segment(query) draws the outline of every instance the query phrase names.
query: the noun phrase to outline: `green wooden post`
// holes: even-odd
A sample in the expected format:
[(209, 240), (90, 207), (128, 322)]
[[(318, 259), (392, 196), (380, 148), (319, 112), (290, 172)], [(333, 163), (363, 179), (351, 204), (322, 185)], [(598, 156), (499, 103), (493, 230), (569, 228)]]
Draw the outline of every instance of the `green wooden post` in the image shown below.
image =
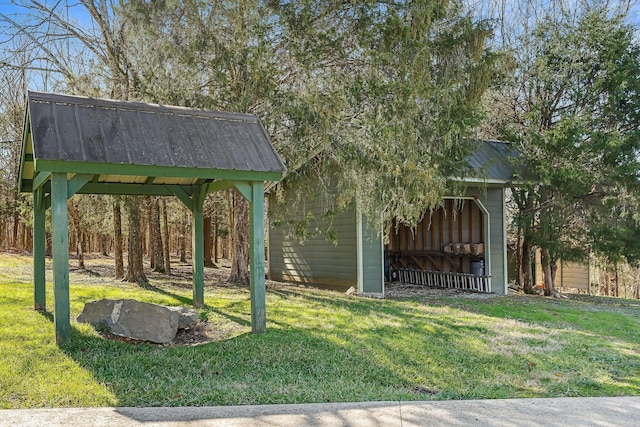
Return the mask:
[(46, 311), (46, 288), (45, 265), (45, 243), (46, 239), (45, 222), (45, 213), (46, 209), (43, 192), (42, 188), (38, 188), (33, 194), (33, 269), (34, 291), (34, 308), (38, 311)]
[(203, 210), (204, 194), (202, 194), (198, 186), (192, 197), (192, 215), (193, 219), (192, 232), (192, 246), (193, 280), (193, 303), (194, 307), (199, 308), (204, 307), (204, 243), (203, 228), (204, 230)]
[(53, 259), (54, 301), (54, 319), (56, 339), (57, 344), (62, 344), (70, 341), (70, 313), (69, 290), (69, 268), (68, 233), (68, 220), (67, 201), (68, 197), (67, 178), (65, 173), (53, 173), (51, 181), (52, 213), (52, 237)]
[(250, 282), (251, 304), (251, 318), (252, 332), (255, 334), (266, 332), (266, 307), (265, 284), (264, 247), (264, 182), (251, 182), (251, 192), (252, 198), (250, 206)]

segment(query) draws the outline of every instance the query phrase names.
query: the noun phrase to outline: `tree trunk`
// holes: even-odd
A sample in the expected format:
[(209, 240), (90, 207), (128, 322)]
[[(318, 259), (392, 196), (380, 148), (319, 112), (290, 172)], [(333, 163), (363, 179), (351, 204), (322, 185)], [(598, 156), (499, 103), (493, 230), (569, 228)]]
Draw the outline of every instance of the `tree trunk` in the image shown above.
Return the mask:
[[(83, 269), (85, 269), (84, 254), (84, 248), (83, 241), (81, 236), (78, 236), (77, 247), (78, 268)], [(80, 234), (82, 234), (81, 231)]]
[(108, 250), (108, 236), (104, 234), (100, 234), (100, 244), (101, 252), (102, 256), (106, 256), (105, 257), (109, 255)]
[(144, 272), (143, 257), (143, 231), (141, 227), (140, 212), (140, 197), (128, 196), (126, 200), (128, 214), (129, 230), (128, 265), (125, 280), (129, 282), (136, 283), (142, 287), (148, 287), (149, 283)]
[(204, 266), (213, 268), (217, 267), (212, 259), (212, 245), (213, 247), (212, 238), (212, 219), (211, 215), (205, 215), (203, 219), (204, 249)]
[(219, 228), (218, 207), (218, 203), (214, 203), (214, 213), (213, 242), (213, 251), (214, 263), (217, 264), (219, 260), (218, 246), (219, 232)]
[(517, 235), (516, 258), (516, 284), (518, 288), (523, 289), (524, 285), (524, 278), (522, 262), (522, 254), (523, 250), (522, 243), (522, 228), (517, 226)]
[(228, 232), (227, 237), (227, 259), (233, 259), (234, 245), (233, 241), (234, 237), (234, 214), (233, 201), (231, 195), (231, 190), (224, 191), (227, 208), (227, 228)]
[(50, 232), (46, 232), (45, 235), (45, 255), (49, 257), (53, 256), (52, 255), (52, 237)]
[(518, 218), (518, 229), (521, 236), (521, 250), (519, 254), (520, 260), (520, 269), (518, 273), (522, 275), (522, 286), (524, 294), (536, 294), (537, 290), (534, 282), (532, 264), (532, 258), (534, 254), (535, 247), (533, 243), (533, 218), (531, 213), (532, 209), (533, 201), (531, 194), (524, 190), (520, 190), (513, 193), (514, 199), (518, 208), (517, 214)]
[(534, 280), (533, 275), (532, 262), (533, 246), (525, 234), (522, 243), (522, 247), (520, 264), (521, 266), (523, 281), (523, 290), (525, 294), (534, 294), (536, 293)]
[(180, 263), (187, 263), (186, 256), (186, 242), (187, 228), (187, 224), (189, 220), (189, 216), (185, 211), (185, 215), (181, 224), (182, 229), (182, 233), (181, 233), (179, 245), (180, 245), (179, 249)]
[(21, 224), (22, 226), (22, 248), (24, 249), (31, 248), (33, 247), (32, 236), (31, 234), (32, 228), (25, 225), (26, 224)]
[(551, 258), (550, 252), (548, 248), (542, 246), (541, 251), (541, 262), (543, 271), (544, 285), (544, 295), (549, 296), (558, 297), (559, 295), (555, 287), (555, 275), (554, 270), (557, 270), (556, 261)]
[(162, 210), (164, 234), (163, 238), (165, 246), (164, 254), (165, 274), (171, 274), (170, 249), (169, 229), (168, 222), (168, 217), (166, 205), (166, 201), (163, 197), (162, 202)]
[(12, 242), (11, 247), (17, 250), (18, 246), (18, 230), (20, 222), (19, 219), (19, 212), (16, 208), (13, 214), (13, 221), (12, 238)]
[(234, 245), (231, 266), (231, 273), (228, 281), (239, 285), (248, 286), (250, 282), (249, 267), (249, 231), (248, 226), (249, 202), (240, 194), (234, 190), (233, 195), (233, 206), (234, 218), (233, 239)]
[(123, 247), (122, 227), (121, 220), (121, 205), (119, 196), (115, 196), (113, 200), (114, 235), (114, 247), (115, 269), (115, 275), (116, 279), (120, 279), (124, 278)]
[(151, 271), (155, 271), (155, 260), (156, 262), (155, 254), (154, 235), (154, 231), (152, 222), (153, 210), (153, 202), (151, 196), (145, 196), (146, 215), (147, 219), (146, 223), (148, 228), (147, 233), (147, 238), (146, 245), (148, 252)]
[(80, 215), (74, 202), (73, 199), (69, 199), (68, 204), (68, 209), (70, 218), (73, 225), (75, 237), (75, 242), (77, 250), (78, 268), (85, 269), (83, 241), (81, 228), (80, 221)]
[(154, 197), (150, 202), (151, 202), (150, 233), (152, 240), (152, 244), (151, 246), (154, 260), (153, 265), (153, 271), (164, 273), (166, 272), (164, 260), (163, 245), (160, 222), (160, 207), (158, 198)]

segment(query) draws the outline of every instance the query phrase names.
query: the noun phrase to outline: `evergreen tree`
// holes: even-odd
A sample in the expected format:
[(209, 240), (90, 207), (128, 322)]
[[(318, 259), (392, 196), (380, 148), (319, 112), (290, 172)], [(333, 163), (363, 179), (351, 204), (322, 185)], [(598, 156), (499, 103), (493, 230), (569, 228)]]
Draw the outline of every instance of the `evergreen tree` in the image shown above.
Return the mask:
[[(359, 207), (375, 226), (394, 217), (406, 224), (416, 223), (428, 209), (437, 205), (446, 186), (445, 178), (458, 168), (468, 149), (462, 141), (479, 116), (476, 107), (491, 78), (495, 56), (485, 48), (490, 27), (464, 14), (459, 2), (421, 0), (393, 3), (369, 1), (343, 2), (308, 0), (295, 2), (255, 1), (230, 1), (170, 3), (129, 2), (117, 11), (136, 26), (129, 35), (129, 58), (136, 69), (138, 97), (150, 101), (258, 114), (290, 170), (289, 181), (309, 173), (336, 180), (338, 186), (316, 196), (324, 198), (327, 212), (343, 209), (357, 196)], [(232, 279), (242, 283), (248, 281), (246, 254), (246, 201), (236, 194), (233, 203), (236, 213)]]
[[(399, 223), (414, 225), (428, 209), (437, 206), (446, 187), (446, 177), (459, 172), (460, 163), (470, 148), (462, 141), (479, 118), (477, 106), (491, 79), (495, 57), (485, 46), (491, 30), (485, 21), (478, 22), (465, 12), (459, 0), (416, 0), (403, 2), (302, 0), (297, 2), (232, 0), (173, 2), (80, 0), (92, 20), (92, 29), (65, 18), (64, 9), (35, 1), (23, 3), (34, 19), (29, 35), (35, 53), (63, 75), (68, 91), (93, 95), (105, 93), (108, 97), (258, 114), (288, 166), (292, 183), (299, 175), (315, 174), (338, 184), (319, 195), (325, 202), (327, 213), (343, 209), (356, 198), (359, 208), (375, 228), (395, 217)], [(242, 283), (248, 280), (246, 254), (246, 201), (236, 195), (233, 278)], [(61, 55), (71, 39), (75, 56)]]
[[(519, 185), (512, 191), (517, 213), (515, 219), (523, 238), (520, 264), (523, 268), (525, 292), (534, 292), (530, 264), (531, 251), (536, 247), (541, 249), (545, 295), (555, 295), (555, 271), (559, 258), (571, 259), (585, 254), (585, 248), (604, 248), (601, 224), (589, 221), (601, 217), (614, 198), (635, 193), (640, 169), (637, 156), (640, 145), (639, 130), (640, 56), (633, 29), (624, 23), (624, 17), (605, 7), (581, 9), (574, 15), (549, 15), (538, 21), (533, 31), (521, 35), (517, 49), (512, 50), (515, 69), (513, 79), (500, 90), (502, 106), (507, 105), (509, 120), (502, 120), (501, 136), (518, 144), (521, 150)], [(604, 217), (610, 217), (616, 212), (610, 211)]]

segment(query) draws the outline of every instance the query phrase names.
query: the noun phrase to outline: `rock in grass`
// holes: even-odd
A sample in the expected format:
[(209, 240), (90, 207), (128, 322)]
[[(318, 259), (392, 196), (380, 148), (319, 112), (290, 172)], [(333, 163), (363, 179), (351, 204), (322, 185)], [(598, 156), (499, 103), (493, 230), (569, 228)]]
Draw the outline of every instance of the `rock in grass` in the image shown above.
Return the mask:
[(96, 326), (102, 324), (106, 325), (111, 322), (111, 315), (113, 311), (113, 307), (116, 302), (115, 300), (102, 299), (102, 300), (86, 303), (83, 311), (77, 319), (81, 323), (88, 323)]
[(119, 300), (103, 299), (85, 304), (83, 312), (78, 318), (78, 322), (89, 323), (95, 325), (103, 325), (110, 332), (116, 335), (133, 339), (163, 344), (173, 342), (180, 322), (181, 315), (178, 310), (163, 306), (129, 299)]
[(198, 314), (196, 310), (185, 307), (166, 307), (169, 309), (178, 312), (179, 316), (179, 320), (178, 329), (187, 329), (192, 327), (197, 324), (199, 319)]

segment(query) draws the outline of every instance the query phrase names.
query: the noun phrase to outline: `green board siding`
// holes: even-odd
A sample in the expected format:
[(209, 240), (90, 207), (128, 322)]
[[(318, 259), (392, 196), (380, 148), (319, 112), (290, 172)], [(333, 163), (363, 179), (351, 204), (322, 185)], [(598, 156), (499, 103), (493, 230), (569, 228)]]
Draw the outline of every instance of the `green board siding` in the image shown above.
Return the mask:
[(489, 258), (491, 281), (491, 292), (498, 294), (506, 294), (507, 275), (505, 261), (506, 250), (505, 241), (505, 237), (506, 227), (504, 215), (504, 191), (502, 187), (489, 187), (483, 190), (474, 188), (468, 189), (468, 195), (477, 197), (489, 213), (490, 231)]
[[(333, 224), (338, 236), (337, 245), (320, 235), (301, 242), (299, 238), (293, 236), (286, 225), (278, 228), (270, 227), (269, 238), (269, 275), (271, 279), (326, 286), (341, 289), (353, 286), (364, 292), (384, 293), (383, 271), (384, 265), (381, 237), (366, 227), (366, 221), (359, 222), (353, 208), (334, 217)], [(488, 242), (482, 239), (488, 247), (485, 272), (492, 276), (491, 291), (503, 295), (506, 289), (504, 202), (504, 191), (502, 187), (490, 187), (483, 189), (470, 187), (467, 192), (467, 196), (476, 198), (489, 213), (489, 224), (481, 227), (488, 230)], [(313, 213), (315, 218), (320, 218), (323, 212), (319, 204), (306, 200), (305, 212), (300, 212), (287, 219), (300, 219)], [(358, 250), (362, 261), (360, 273), (358, 271)], [(361, 274), (362, 284), (358, 288), (358, 273)], [(313, 218), (310, 222), (310, 228), (315, 228)], [(359, 224), (362, 228), (362, 232), (358, 232)], [(319, 229), (325, 225), (321, 221)], [(360, 244), (357, 240), (362, 237)]]
[[(274, 280), (296, 282), (315, 285), (321, 285), (338, 289), (346, 289), (351, 286), (357, 286), (357, 255), (355, 213), (353, 208), (337, 215), (333, 220), (333, 226), (337, 233), (337, 244), (329, 240), (323, 235), (313, 237), (301, 242), (299, 238), (293, 235), (287, 224), (280, 227), (270, 227), (269, 234), (269, 277)], [(312, 213), (318, 219), (322, 217), (322, 210), (319, 203), (308, 200), (305, 204), (306, 212), (299, 212), (296, 216), (300, 219)], [(309, 228), (315, 228), (315, 219), (310, 219)], [(319, 219), (321, 229), (325, 223)]]
[(362, 258), (362, 275), (363, 273), (362, 288), (362, 292), (380, 293), (384, 293), (384, 284), (383, 271), (384, 267), (382, 242), (380, 233), (376, 233), (375, 231), (368, 227), (366, 221), (363, 221)]

